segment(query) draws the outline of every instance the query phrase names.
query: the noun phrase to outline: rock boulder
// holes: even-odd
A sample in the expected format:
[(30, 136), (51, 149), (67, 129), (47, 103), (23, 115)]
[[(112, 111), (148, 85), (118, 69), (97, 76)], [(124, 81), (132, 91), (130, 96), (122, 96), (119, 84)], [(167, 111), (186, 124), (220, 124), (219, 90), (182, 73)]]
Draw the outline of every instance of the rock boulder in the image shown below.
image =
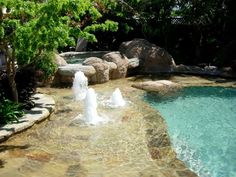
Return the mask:
[(95, 57), (90, 57), (86, 59), (83, 63), (83, 65), (89, 65), (94, 67), (96, 71), (96, 73), (91, 77), (90, 82), (95, 83), (104, 83), (108, 81), (109, 81), (109, 66), (106, 62), (99, 58)]
[(85, 76), (89, 77), (95, 74), (96, 72), (96, 71), (93, 66), (86, 66), (79, 64), (67, 64), (69, 65), (59, 67), (57, 72), (62, 75), (67, 76), (73, 76), (74, 78), (74, 74), (78, 71), (82, 71), (85, 75)]
[(82, 64), (85, 65), (93, 65), (95, 63), (103, 63), (104, 62), (101, 58), (95, 57), (90, 57), (86, 59), (85, 59)]
[(122, 78), (126, 77), (127, 73), (128, 65), (129, 62), (127, 57), (123, 55), (120, 54), (120, 52), (111, 52), (106, 54), (101, 58), (108, 62), (112, 62), (116, 64), (117, 66), (117, 68), (113, 70), (110, 74), (110, 79), (115, 79)]
[(74, 74), (78, 71), (82, 71), (88, 79), (90, 82), (90, 78), (94, 75), (95, 75), (96, 71), (94, 67), (92, 66), (87, 66), (80, 64), (67, 64), (66, 66), (62, 66), (58, 67), (58, 69), (56, 73), (53, 81), (53, 85), (58, 86), (71, 86), (73, 82)]
[(182, 87), (178, 84), (171, 81), (165, 80), (160, 80), (156, 81), (148, 81), (137, 83), (132, 85), (132, 87), (144, 90), (148, 92), (155, 92), (166, 93), (168, 92), (177, 90), (181, 88)]
[(128, 59), (129, 63), (128, 64), (128, 68), (131, 69), (135, 68), (139, 66), (139, 59), (137, 58), (132, 58)]
[(175, 64), (173, 57), (164, 49), (153, 44), (144, 39), (136, 39), (127, 42), (123, 42), (120, 47), (120, 52), (125, 55), (129, 58), (139, 58), (141, 66), (142, 71), (145, 73), (155, 73), (166, 72), (170, 72), (172, 71)]

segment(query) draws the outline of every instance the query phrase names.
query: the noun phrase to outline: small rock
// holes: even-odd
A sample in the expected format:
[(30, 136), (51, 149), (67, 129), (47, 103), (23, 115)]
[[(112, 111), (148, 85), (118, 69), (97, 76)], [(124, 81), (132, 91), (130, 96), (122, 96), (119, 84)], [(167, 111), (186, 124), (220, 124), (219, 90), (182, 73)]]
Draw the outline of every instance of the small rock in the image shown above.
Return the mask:
[(165, 92), (177, 90), (180, 88), (180, 85), (171, 81), (165, 80), (159, 80), (157, 81), (148, 81), (137, 83), (132, 85), (132, 87), (144, 90), (150, 92)]

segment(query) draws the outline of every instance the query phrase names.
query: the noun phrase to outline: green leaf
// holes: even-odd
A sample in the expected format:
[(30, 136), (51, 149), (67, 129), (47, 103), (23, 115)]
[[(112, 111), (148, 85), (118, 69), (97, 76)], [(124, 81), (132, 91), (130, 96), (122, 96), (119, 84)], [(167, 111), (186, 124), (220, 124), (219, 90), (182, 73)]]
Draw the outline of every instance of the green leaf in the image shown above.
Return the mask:
[(3, 38), (5, 34), (5, 31), (3, 27), (0, 27), (0, 38)]

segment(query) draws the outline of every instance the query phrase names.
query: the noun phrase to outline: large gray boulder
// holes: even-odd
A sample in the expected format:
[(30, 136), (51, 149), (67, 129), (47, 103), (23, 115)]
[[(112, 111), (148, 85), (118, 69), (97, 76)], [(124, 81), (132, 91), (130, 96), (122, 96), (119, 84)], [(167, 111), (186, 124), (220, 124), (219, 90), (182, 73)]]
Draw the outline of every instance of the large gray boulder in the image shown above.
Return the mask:
[(173, 57), (164, 49), (153, 44), (144, 39), (133, 39), (135, 40), (124, 42), (122, 43), (119, 50), (120, 52), (129, 58), (139, 58), (141, 66), (141, 70), (145, 73), (154, 73), (167, 72), (171, 72), (175, 66), (175, 63)]
[(95, 57), (90, 57), (86, 59), (83, 63), (83, 65), (89, 65), (94, 67), (96, 71), (96, 73), (90, 78), (90, 82), (95, 83), (104, 83), (108, 81), (109, 81), (109, 66), (106, 62), (99, 58)]
[(126, 77), (127, 73), (128, 65), (129, 62), (127, 57), (123, 55), (120, 54), (120, 52), (111, 52), (106, 54), (101, 58), (104, 60), (108, 62), (112, 62), (116, 64), (117, 68), (113, 70), (110, 74), (110, 79), (115, 79), (122, 78)]

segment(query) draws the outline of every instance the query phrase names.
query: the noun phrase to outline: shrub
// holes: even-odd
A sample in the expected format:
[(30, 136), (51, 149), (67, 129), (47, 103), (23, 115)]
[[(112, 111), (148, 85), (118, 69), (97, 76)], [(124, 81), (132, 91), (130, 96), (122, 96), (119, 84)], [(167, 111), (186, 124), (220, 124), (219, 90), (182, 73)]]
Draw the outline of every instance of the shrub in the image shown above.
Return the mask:
[(55, 63), (54, 62), (54, 53), (52, 52), (43, 52), (40, 56), (39, 55), (37, 59), (34, 63), (35, 69), (37, 70), (41, 70), (43, 73), (44, 74), (44, 78), (42, 79), (46, 79), (54, 75), (56, 71), (57, 67)]
[(18, 104), (14, 102), (7, 99), (3, 99), (3, 100), (0, 105), (0, 124), (5, 124), (12, 123), (14, 121), (19, 122), (18, 118), (23, 116), (24, 113), (22, 107)]

